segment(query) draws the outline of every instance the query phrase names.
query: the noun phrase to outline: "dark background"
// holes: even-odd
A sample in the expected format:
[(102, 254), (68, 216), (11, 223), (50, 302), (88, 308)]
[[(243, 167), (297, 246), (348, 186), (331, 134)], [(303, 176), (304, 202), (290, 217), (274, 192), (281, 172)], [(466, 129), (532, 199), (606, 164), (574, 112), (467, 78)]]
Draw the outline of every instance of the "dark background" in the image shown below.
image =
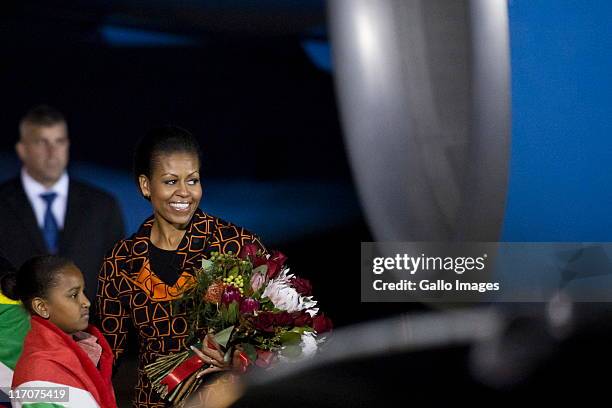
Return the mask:
[[(259, 1), (256, 7), (245, 1), (181, 2), (180, 8), (171, 2), (97, 1), (41, 2), (28, 1), (10, 4), (0, 18), (2, 59), (0, 78), (3, 100), (0, 116), (0, 181), (20, 171), (14, 152), (20, 117), (34, 104), (45, 103), (60, 109), (67, 118), (71, 143), (70, 174), (111, 192), (119, 199), (130, 234), (151, 213), (149, 204), (138, 195), (131, 178), (132, 149), (137, 139), (152, 127), (169, 123), (187, 128), (197, 136), (204, 150), (203, 173), (204, 197), (200, 206), (206, 211), (246, 227), (259, 234), (268, 247), (287, 253), (292, 272), (311, 280), (322, 310), (333, 319), (336, 328), (394, 313), (405, 306), (374, 305), (365, 307), (360, 301), (359, 282), (360, 241), (372, 240), (361, 211), (344, 147), (336, 103), (325, 21), (325, 4), (321, 1)], [(136, 345), (132, 338), (132, 346), (114, 379), (119, 405), (126, 407), (133, 394)]]
[[(212, 0), (172, 2), (165, 0), (49, 1), (25, 1), (4, 3), (0, 26), (2, 108), (0, 112), (0, 178), (8, 178), (19, 170), (13, 150), (20, 116), (34, 104), (48, 103), (63, 111), (68, 118), (71, 140), (71, 173), (116, 194), (122, 206), (130, 233), (151, 210), (138, 196), (130, 178), (131, 149), (138, 137), (155, 125), (172, 122), (196, 133), (204, 149), (203, 175), (205, 190), (202, 208), (257, 232), (268, 246), (287, 253), (293, 273), (311, 279), (322, 309), (341, 327), (424, 307), (416, 304), (361, 304), (359, 290), (360, 242), (372, 240), (352, 180), (339, 119), (323, 0)], [(509, 1), (512, 77), (512, 138), (508, 199), (501, 241), (610, 241), (612, 193), (609, 167), (612, 149), (610, 134), (610, 1), (602, 0), (578, 2), (567, 0)], [(469, 362), (464, 349), (439, 348), (426, 353), (374, 355), (366, 367), (361, 360), (323, 370), (315, 389), (336, 389), (349, 395), (359, 390), (373, 396), (372, 405), (395, 395), (405, 400), (422, 397), (430, 403), (436, 398), (472, 398), (483, 387), (467, 383)], [(540, 375), (514, 396), (519, 402), (536, 393), (555, 400), (568, 394), (591, 395), (606, 392), (600, 372), (611, 360), (607, 351), (610, 329), (597, 322), (602, 331), (560, 346), (566, 353), (544, 363)], [(554, 351), (547, 339), (543, 343), (531, 325), (518, 325), (518, 335), (510, 330), (500, 350), (499, 370), (530, 359), (541, 349)], [(126, 364), (117, 394), (127, 401), (133, 388), (128, 382), (133, 369)], [(490, 402), (510, 401), (509, 393), (480, 394)], [(310, 388), (298, 390), (304, 395), (320, 396)], [(610, 322), (608, 313), (600, 320)], [(537, 320), (540, 331), (546, 325)]]
[[(371, 305), (364, 308), (359, 299), (359, 242), (372, 239), (363, 217), (344, 148), (335, 96), (323, 1), (290, 2), (264, 1), (255, 8), (247, 2), (188, 2), (179, 7), (166, 2), (64, 2), (53, 6), (29, 1), (13, 4), (3, 16), (1, 41), (3, 53), (0, 81), (4, 101), (0, 123), (1, 178), (7, 178), (16, 173), (19, 167), (13, 152), (19, 118), (34, 104), (47, 103), (61, 110), (67, 116), (71, 141), (71, 174), (108, 190), (119, 198), (130, 234), (150, 211), (148, 204), (138, 197), (130, 179), (132, 148), (139, 137), (153, 126), (170, 123), (185, 127), (198, 136), (204, 150), (203, 177), (205, 192), (202, 209), (258, 232), (267, 246), (287, 253), (292, 272), (312, 280), (316, 298), (337, 327), (407, 309), (405, 305)], [(310, 51), (319, 44), (319, 53)], [(254, 194), (264, 198), (250, 200)]]

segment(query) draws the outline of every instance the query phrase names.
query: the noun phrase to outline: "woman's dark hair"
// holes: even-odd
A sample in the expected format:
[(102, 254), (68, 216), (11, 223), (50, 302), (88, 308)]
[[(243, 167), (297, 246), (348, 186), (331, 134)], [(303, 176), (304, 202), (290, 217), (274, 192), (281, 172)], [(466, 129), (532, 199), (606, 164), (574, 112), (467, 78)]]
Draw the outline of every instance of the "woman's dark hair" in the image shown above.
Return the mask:
[(31, 305), (31, 301), (36, 297), (46, 297), (48, 289), (56, 284), (57, 273), (68, 266), (74, 266), (73, 262), (65, 258), (54, 255), (46, 255), (34, 257), (25, 262), (17, 272), (13, 271), (7, 273), (2, 280), (2, 291), (4, 295), (12, 299), (21, 301), (28, 311), (32, 312)]
[(168, 126), (159, 127), (152, 130), (139, 140), (135, 149), (133, 169), (135, 180), (139, 188), (139, 176), (144, 175), (150, 178), (154, 160), (161, 155), (176, 153), (192, 153), (196, 155), (201, 165), (201, 150), (197, 139), (188, 131), (180, 127), (168, 125)]

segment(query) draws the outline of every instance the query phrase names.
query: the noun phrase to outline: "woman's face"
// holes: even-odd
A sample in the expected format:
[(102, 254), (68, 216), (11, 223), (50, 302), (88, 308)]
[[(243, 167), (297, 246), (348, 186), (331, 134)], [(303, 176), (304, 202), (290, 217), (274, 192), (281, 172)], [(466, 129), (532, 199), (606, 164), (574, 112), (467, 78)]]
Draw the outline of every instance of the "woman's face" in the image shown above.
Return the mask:
[(185, 229), (199, 205), (202, 194), (199, 171), (199, 162), (196, 154), (185, 152), (177, 152), (158, 155), (152, 163), (150, 179), (144, 175), (139, 176), (139, 180), (142, 193), (150, 198), (154, 211), (156, 222), (169, 224), (178, 229)]

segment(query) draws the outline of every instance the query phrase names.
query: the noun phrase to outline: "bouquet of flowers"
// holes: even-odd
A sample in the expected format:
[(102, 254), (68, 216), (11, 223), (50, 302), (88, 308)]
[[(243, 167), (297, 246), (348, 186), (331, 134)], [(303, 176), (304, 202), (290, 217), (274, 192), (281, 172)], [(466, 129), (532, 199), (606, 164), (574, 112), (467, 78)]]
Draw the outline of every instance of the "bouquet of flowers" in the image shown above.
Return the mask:
[[(309, 281), (291, 274), (285, 263), (287, 257), (278, 251), (263, 255), (254, 244), (248, 244), (238, 255), (213, 253), (210, 258), (202, 261), (202, 268), (197, 271), (195, 282), (176, 303), (187, 311), (187, 320), (190, 326), (188, 342), (200, 348), (204, 328), (213, 333), (216, 341), (223, 349), (225, 362), (232, 361), (236, 349), (241, 360), (240, 371), (245, 372), (251, 364), (266, 369), (276, 360), (292, 361), (314, 355), (325, 338), (323, 334), (331, 330), (333, 323), (324, 315), (320, 313), (311, 294), (312, 289)], [(205, 378), (195, 375), (205, 364), (192, 350), (161, 357), (144, 368), (157, 393), (178, 406), (204, 382)]]

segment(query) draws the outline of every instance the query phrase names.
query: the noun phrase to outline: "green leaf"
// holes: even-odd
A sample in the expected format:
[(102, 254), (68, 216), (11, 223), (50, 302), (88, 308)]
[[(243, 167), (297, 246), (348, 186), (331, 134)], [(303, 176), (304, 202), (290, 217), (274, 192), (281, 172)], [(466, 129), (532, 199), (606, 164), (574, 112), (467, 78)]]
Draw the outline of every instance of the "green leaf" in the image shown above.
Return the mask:
[(283, 333), (280, 335), (280, 340), (283, 345), (290, 345), (299, 344), (301, 340), (301, 335), (298, 333), (292, 331), (288, 331)]
[(310, 332), (314, 330), (308, 326), (305, 326), (301, 327), (295, 327), (289, 331), (292, 332), (299, 333), (300, 335), (306, 332)]
[(215, 334), (215, 339), (219, 345), (220, 345), (225, 348), (230, 339), (232, 333), (234, 328), (234, 326), (233, 325), (226, 328)]
[(288, 358), (293, 359), (299, 358), (301, 356), (302, 352), (301, 348), (299, 344), (295, 345), (290, 345), (285, 347), (282, 351), (282, 355)]
[(234, 347), (230, 347), (224, 355), (223, 359), (226, 364), (230, 364), (232, 361), (234, 349)]
[(253, 269), (252, 273), (262, 273), (265, 277), (267, 274), (268, 266), (265, 264), (263, 264)]
[(231, 268), (229, 272), (229, 276), (238, 276), (239, 274), (239, 270), (238, 266), (235, 266)]
[(225, 305), (221, 305), (221, 306), (219, 309), (219, 315), (222, 321), (227, 322), (229, 322), (229, 315), (227, 307)]
[(238, 319), (238, 302), (234, 301), (228, 305), (228, 321), (232, 324), (234, 324)]
[(271, 310), (275, 307), (274, 306), (270, 299), (266, 297), (260, 299), (260, 306), (262, 310)]
[(241, 346), (244, 352), (252, 362), (256, 361), (257, 357), (256, 349), (255, 348), (252, 344), (246, 343), (242, 343)]
[(213, 262), (207, 259), (202, 258), (202, 268), (206, 270), (208, 270), (212, 268), (213, 266)]

